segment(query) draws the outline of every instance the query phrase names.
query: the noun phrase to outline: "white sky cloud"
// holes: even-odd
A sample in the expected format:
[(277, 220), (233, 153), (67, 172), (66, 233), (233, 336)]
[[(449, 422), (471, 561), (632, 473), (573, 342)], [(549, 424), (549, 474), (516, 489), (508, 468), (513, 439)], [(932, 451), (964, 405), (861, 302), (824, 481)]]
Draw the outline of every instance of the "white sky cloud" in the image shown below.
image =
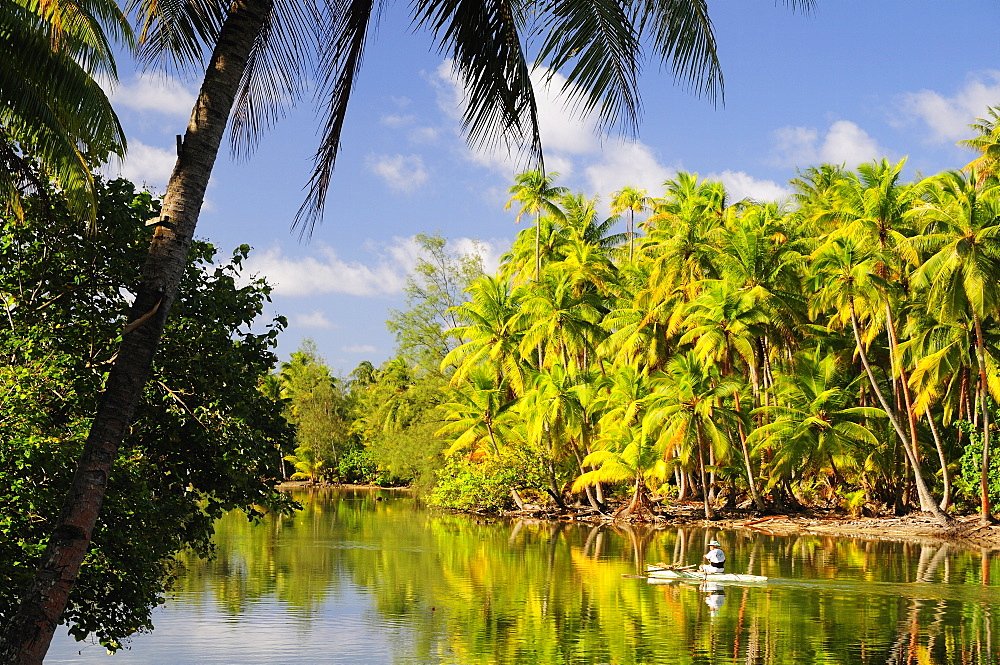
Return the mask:
[(316, 310), (307, 314), (298, 314), (292, 317), (291, 321), (291, 325), (298, 327), (308, 328), (323, 329), (329, 330), (339, 327), (328, 319), (323, 311)]
[(782, 202), (793, 194), (791, 189), (770, 180), (763, 180), (757, 179), (742, 171), (738, 172), (727, 170), (719, 174), (709, 174), (706, 179), (721, 182), (725, 187), (729, 203), (734, 203), (745, 198), (760, 202)]
[(434, 143), (438, 138), (440, 133), (438, 129), (431, 127), (417, 127), (410, 131), (408, 135), (408, 138), (411, 143), (418, 144), (427, 144)]
[(510, 247), (510, 240), (495, 239), (488, 241), (483, 241), (466, 238), (458, 238), (448, 241), (446, 247), (448, 251), (462, 255), (477, 254), (482, 258), (484, 270), (487, 274), (493, 274), (499, 269), (500, 257)]
[(394, 128), (403, 127), (413, 124), (415, 117), (412, 115), (406, 115), (390, 114), (381, 117), (381, 123), (386, 126)]
[(290, 258), (278, 247), (251, 255), (247, 261), (247, 274), (258, 274), (266, 277), (275, 287), (274, 294), (286, 296), (312, 296), (329, 293), (340, 293), (359, 296), (369, 296), (399, 293), (404, 285), (406, 270), (382, 256), (371, 266), (358, 261), (343, 261), (332, 247), (319, 247), (318, 255)]
[(662, 182), (676, 175), (676, 170), (659, 163), (649, 146), (638, 142), (622, 142), (614, 141), (605, 145), (600, 161), (589, 166), (585, 170), (590, 191), (598, 193), (606, 205), (610, 200), (611, 194), (625, 186), (630, 186), (646, 189), (651, 196), (656, 196), (662, 193)]
[(421, 156), (413, 154), (409, 155), (379, 155), (371, 154), (366, 160), (366, 169), (378, 176), (391, 188), (399, 191), (408, 192), (414, 191), (428, 180), (429, 175)]
[(151, 112), (186, 118), (190, 115), (195, 99), (195, 94), (189, 90), (177, 79), (161, 73), (142, 72), (134, 76), (130, 81), (120, 84), (112, 93), (110, 97), (114, 107), (125, 107), (136, 111)]
[[(539, 124), (542, 142), (545, 149), (546, 170), (558, 172), (564, 179), (572, 175), (574, 164), (573, 156), (592, 154), (600, 151), (601, 147), (593, 120), (573, 112), (569, 107), (565, 95), (559, 94), (566, 78), (555, 73), (546, 84), (547, 70), (540, 68), (531, 73), (537, 96)], [(428, 79), (436, 91), (438, 107), (457, 124), (465, 107), (463, 89), (450, 60), (445, 60)], [(520, 170), (525, 155), (513, 154), (502, 145), (495, 150), (484, 149), (468, 151), (467, 157), (476, 163), (507, 175)]]
[(128, 151), (124, 164), (114, 165), (109, 165), (106, 169), (109, 174), (119, 173), (124, 177), (136, 183), (146, 183), (156, 189), (164, 190), (176, 161), (176, 150), (169, 150), (147, 145), (135, 139), (130, 139), (128, 143)]
[(377, 348), (371, 345), (367, 345), (355, 344), (356, 345), (345, 346), (341, 347), (341, 351), (349, 353), (373, 353), (377, 352)]
[[(391, 243), (378, 245), (370, 244), (366, 247), (373, 257), (370, 263), (342, 260), (334, 248), (320, 245), (312, 256), (290, 257), (279, 246), (251, 254), (246, 263), (245, 275), (262, 275), (272, 284), (276, 295), (296, 297), (336, 293), (360, 296), (391, 295), (401, 293), (409, 273), (413, 271), (420, 253), (415, 237), (393, 237)], [(499, 264), (499, 257), (509, 244), (509, 241), (497, 240), (483, 242), (465, 238), (449, 239), (446, 249), (450, 252), (465, 253), (476, 251), (482, 256), (487, 273), (495, 271)], [(324, 328), (333, 326), (318, 310), (295, 319), (296, 324), (308, 327)]]
[(994, 106), (1000, 103), (1000, 71), (990, 70), (971, 75), (964, 85), (952, 97), (946, 97), (935, 91), (923, 90), (905, 95), (902, 103), (904, 114), (922, 121), (930, 131), (930, 140), (935, 142), (950, 143), (972, 136), (973, 132), (967, 127), (978, 117), (985, 117), (989, 106)]
[(776, 144), (774, 161), (781, 166), (792, 166), (802, 168), (822, 163), (845, 164), (849, 170), (864, 162), (879, 158), (887, 154), (872, 137), (855, 123), (845, 120), (838, 120), (831, 124), (825, 135), (821, 136), (817, 129), (806, 127), (785, 127), (775, 131)]

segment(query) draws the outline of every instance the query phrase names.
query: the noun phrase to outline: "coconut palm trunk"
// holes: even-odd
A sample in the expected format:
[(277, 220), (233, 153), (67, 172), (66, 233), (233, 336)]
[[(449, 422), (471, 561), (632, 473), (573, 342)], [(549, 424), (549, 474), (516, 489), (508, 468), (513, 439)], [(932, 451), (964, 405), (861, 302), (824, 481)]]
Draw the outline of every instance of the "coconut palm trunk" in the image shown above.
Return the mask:
[[(88, 550), (119, 446), (130, 426), (150, 370), (164, 325), (188, 261), (188, 254), (204, 195), (250, 51), (271, 9), (272, 0), (234, 0), (218, 38), (164, 198), (161, 216), (142, 273), (142, 280), (123, 339), (62, 510), (33, 580), (17, 612), (6, 625), (0, 638), (0, 662), (12, 665), (41, 664)], [(121, 528), (139, 528), (135, 524)]]
[(973, 314), (976, 337), (976, 355), (980, 376), (982, 412), (983, 420), (982, 428), (983, 432), (983, 452), (981, 462), (981, 523), (991, 525), (992, 521), (989, 491), (989, 479), (988, 475), (990, 460), (990, 427), (988, 401), (989, 392), (988, 387), (983, 335), (980, 316)]
[(944, 512), (933, 498), (920, 472), (919, 460), (915, 458), (917, 451), (910, 449), (907, 436), (899, 422), (894, 410), (879, 387), (869, 362), (860, 333), (854, 298), (850, 298), (850, 318), (857, 351), (860, 357), (872, 390), (886, 414), (899, 439), (912, 469), (922, 511), (930, 512), (941, 525), (949, 525), (952, 519)]
[(707, 521), (713, 519), (713, 513), (709, 499), (709, 485), (705, 469), (704, 450), (704, 445), (701, 428), (696, 416), (693, 423), (695, 429), (698, 451), (698, 458), (700, 478), (702, 486), (702, 496), (703, 500), (704, 516)]

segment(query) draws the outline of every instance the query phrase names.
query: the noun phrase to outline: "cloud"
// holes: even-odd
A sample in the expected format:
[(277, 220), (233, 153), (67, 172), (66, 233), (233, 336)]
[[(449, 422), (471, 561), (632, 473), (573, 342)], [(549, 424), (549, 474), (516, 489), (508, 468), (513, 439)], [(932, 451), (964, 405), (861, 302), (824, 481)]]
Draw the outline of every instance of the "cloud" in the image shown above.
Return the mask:
[(128, 143), (128, 151), (125, 161), (116, 168), (110, 165), (105, 169), (111, 174), (117, 173), (136, 183), (146, 183), (156, 189), (161, 189), (165, 188), (177, 159), (175, 150), (168, 150), (147, 145), (135, 139), (130, 139)]
[(412, 125), (415, 119), (414, 115), (404, 115), (390, 114), (381, 117), (380, 121), (383, 125), (394, 128), (402, 127)]
[(658, 162), (650, 147), (640, 142), (610, 142), (601, 154), (601, 161), (586, 168), (585, 172), (590, 190), (599, 193), (605, 202), (610, 201), (611, 194), (625, 186), (631, 186), (647, 190), (652, 195), (657, 195), (662, 191), (662, 182), (676, 175), (676, 169), (662, 165)]
[(410, 131), (408, 135), (408, 138), (411, 143), (418, 144), (427, 144), (436, 142), (440, 133), (438, 129), (431, 127), (417, 127)]
[(429, 176), (422, 158), (418, 155), (376, 155), (372, 154), (366, 160), (366, 169), (383, 179), (390, 188), (400, 191), (407, 192), (414, 191), (428, 180)]
[(358, 261), (343, 261), (332, 247), (321, 247), (317, 256), (287, 257), (279, 247), (252, 255), (247, 261), (247, 273), (265, 276), (275, 286), (274, 294), (285, 296), (312, 296), (330, 293), (340, 293), (359, 296), (371, 296), (400, 293), (405, 282), (406, 266), (401, 266), (381, 256), (372, 267)]
[(804, 127), (785, 127), (775, 131), (776, 144), (774, 161), (777, 165), (801, 167), (822, 163), (846, 164), (847, 168), (853, 168), (859, 164), (882, 156), (887, 153), (878, 146), (877, 142), (855, 123), (843, 119), (831, 124), (826, 134), (822, 138), (816, 129)]
[[(627, 185), (647, 190), (654, 197), (662, 192), (662, 182), (676, 176), (680, 167), (662, 163), (652, 147), (641, 142), (616, 136), (601, 140), (598, 135), (597, 124), (593, 116), (583, 116), (573, 111), (566, 95), (561, 93), (567, 79), (540, 68), (531, 75), (538, 97), (540, 133), (545, 151), (545, 169), (560, 173), (559, 184), (573, 185), (574, 174), (579, 173), (589, 193), (601, 196), (600, 210), (606, 213), (610, 204), (611, 194)], [(825, 155), (827, 160), (846, 161), (864, 161), (876, 155), (878, 149), (874, 141), (853, 123), (842, 121), (833, 124), (822, 142), (816, 131), (802, 128), (787, 128), (779, 134), (784, 152), (795, 158), (794, 164), (815, 161), (819, 155)], [(785, 199), (791, 192), (786, 188), (769, 180), (758, 180), (743, 172), (726, 171), (711, 178), (723, 181), (735, 201), (747, 197), (767, 201)], [(462, 112), (464, 91), (450, 61), (445, 61), (430, 79), (438, 91), (438, 104), (457, 124)], [(502, 148), (494, 151), (468, 150), (468, 157), (474, 162), (509, 177), (519, 169), (518, 158)]]
[(725, 187), (729, 203), (734, 203), (746, 198), (759, 202), (781, 202), (789, 198), (794, 193), (791, 189), (770, 180), (759, 180), (742, 171), (738, 172), (726, 170), (719, 174), (709, 174), (706, 179), (721, 182)]
[(187, 118), (190, 114), (195, 101), (195, 94), (185, 88), (180, 81), (165, 74), (143, 72), (134, 76), (130, 82), (119, 85), (110, 95), (112, 103), (117, 107), (125, 107), (136, 111), (151, 112)]
[(501, 255), (510, 247), (510, 240), (493, 239), (488, 241), (475, 240), (467, 238), (450, 239), (445, 247), (447, 251), (461, 255), (475, 254), (481, 258), (484, 270), (487, 274), (494, 274), (499, 268)]
[[(397, 294), (402, 292), (408, 275), (413, 271), (420, 256), (420, 248), (413, 236), (407, 237), (394, 237), (390, 243), (366, 245), (373, 258), (369, 263), (342, 260), (331, 246), (319, 246), (313, 255), (291, 257), (278, 247), (252, 254), (247, 261), (245, 274), (264, 276), (274, 287), (274, 294), (279, 296), (300, 297), (337, 293), (365, 297)], [(477, 248), (482, 257), (487, 271), (494, 271), (499, 264), (499, 257), (510, 241), (496, 240), (482, 243), (464, 237), (448, 240), (446, 251), (457, 253), (466, 253)], [(296, 324), (308, 327), (326, 327), (326, 320), (319, 311), (315, 311), (296, 320)]]
[(324, 313), (318, 310), (315, 310), (308, 314), (297, 314), (292, 319), (291, 324), (297, 327), (323, 329), (333, 329), (339, 327), (328, 319)]
[(902, 109), (905, 117), (922, 121), (930, 131), (929, 139), (934, 142), (951, 143), (972, 136), (974, 132), (967, 126), (978, 117), (986, 116), (987, 106), (995, 106), (1000, 100), (1000, 71), (990, 70), (970, 75), (963, 87), (950, 97), (946, 97), (937, 92), (927, 89), (904, 95), (902, 102)]
[(371, 345), (354, 344), (354, 345), (341, 347), (341, 351), (349, 353), (373, 353), (377, 352), (377, 348)]

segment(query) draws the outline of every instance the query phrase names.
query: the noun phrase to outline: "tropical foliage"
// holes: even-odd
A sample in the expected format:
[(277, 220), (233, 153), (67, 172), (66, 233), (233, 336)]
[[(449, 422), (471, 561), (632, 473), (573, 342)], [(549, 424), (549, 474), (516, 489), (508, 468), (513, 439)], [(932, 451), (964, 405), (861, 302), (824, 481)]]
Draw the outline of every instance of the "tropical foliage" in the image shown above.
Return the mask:
[[(213, 246), (201, 241), (195, 244), (172, 321), (164, 336), (156, 380), (146, 386), (131, 429), (119, 453), (95, 539), (62, 620), (80, 640), (89, 635), (114, 651), (130, 633), (151, 628), (150, 611), (160, 603), (173, 578), (173, 557), (185, 549), (207, 555), (216, 518), (235, 508), (257, 517), (267, 510), (289, 511), (291, 502), (274, 488), (281, 456), (291, 451), (291, 432), (281, 417), (279, 407), (257, 388), (276, 360), (272, 350), (284, 321), (258, 324), (271, 288), (256, 278), (240, 286), (240, 267), (250, 248), (240, 247), (230, 260), (219, 260)], [(150, 232), (144, 222), (157, 212), (158, 202), (123, 179), (105, 183), (97, 179), (98, 229), (90, 235), (53, 191), (46, 207), (36, 198), (28, 198), (23, 217), (0, 218), (0, 354), (0, 618), (9, 619), (33, 573), (65, 494), (100, 390), (119, 344), (137, 279), (134, 267), (144, 253)]]
[(627, 234), (609, 235), (619, 216), (600, 218), (598, 201), (560, 191), (553, 175), (523, 174), (510, 192), (535, 219), (535, 228), (522, 230), (496, 276), (484, 276), (470, 286), (469, 300), (453, 310), (462, 323), (452, 331), (463, 341), (442, 360), (456, 395), (444, 407), (449, 453), (490, 466), (513, 451), (531, 450), (541, 458), (546, 478), (532, 489), (522, 477), (511, 489), (546, 492), (559, 503), (573, 493), (597, 510), (605, 510), (608, 491), (629, 497), (624, 513), (649, 513), (654, 500), (669, 495), (702, 501), (706, 517), (719, 502), (784, 505), (804, 502), (903, 511), (912, 505), (948, 521), (943, 509), (957, 501), (988, 516), (997, 499), (991, 402), (1000, 395), (1000, 289), (1000, 192), (996, 176), (973, 170), (948, 172), (911, 183), (901, 181), (904, 164), (880, 160), (851, 171), (827, 165), (805, 171), (792, 183), (796, 195), (784, 204), (730, 201), (722, 185), (685, 172), (666, 182), (659, 198), (628, 186), (612, 194), (612, 210), (626, 214)]

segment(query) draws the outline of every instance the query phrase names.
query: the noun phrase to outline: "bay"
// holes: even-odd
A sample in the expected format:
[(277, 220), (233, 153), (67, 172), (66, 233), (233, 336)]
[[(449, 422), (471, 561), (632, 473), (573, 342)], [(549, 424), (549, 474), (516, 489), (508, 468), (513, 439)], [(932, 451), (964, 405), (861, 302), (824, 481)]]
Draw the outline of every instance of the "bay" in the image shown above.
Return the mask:
[[(129, 648), (109, 657), (101, 646), (73, 641), (60, 628), (45, 663), (133, 663), (173, 665), (238, 663), (505, 664), (753, 663), (762, 665), (896, 663), (1000, 664), (1000, 590), (992, 582), (1000, 575), (991, 552), (931, 544), (834, 538), (815, 535), (777, 536), (750, 530), (594, 525), (575, 522), (495, 521), (427, 509), (405, 492), (356, 489), (318, 489), (295, 493), (305, 509), (291, 516), (270, 515), (254, 526), (239, 514), (228, 515), (217, 524), (217, 558), (207, 561), (189, 557), (167, 602), (154, 613), (155, 631), (134, 637)], [(632, 577), (655, 562), (696, 563), (712, 538), (723, 542), (728, 557), (727, 570), (769, 576), (765, 585), (703, 587), (687, 583), (660, 585)]]

